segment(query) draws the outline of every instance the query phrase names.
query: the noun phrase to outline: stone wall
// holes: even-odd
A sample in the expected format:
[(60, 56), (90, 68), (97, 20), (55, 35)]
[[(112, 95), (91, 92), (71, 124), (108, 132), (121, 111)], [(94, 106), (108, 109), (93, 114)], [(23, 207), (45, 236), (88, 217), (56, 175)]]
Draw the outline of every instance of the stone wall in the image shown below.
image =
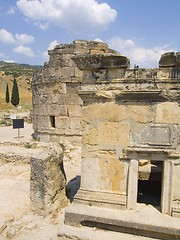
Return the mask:
[[(77, 93), (86, 82), (86, 89), (88, 83), (92, 84), (96, 84), (95, 88), (99, 89), (97, 83), (102, 81), (106, 84), (119, 79), (124, 82), (127, 80), (131, 80), (136, 89), (136, 80), (143, 82), (146, 87), (153, 88), (154, 86), (154, 79), (161, 79), (168, 80), (174, 77), (174, 79), (178, 78), (179, 70), (179, 54), (169, 53), (162, 55), (159, 63), (160, 67), (159, 69), (143, 69), (141, 68), (129, 69), (130, 63), (126, 57), (115, 51), (109, 48), (107, 44), (101, 42), (77, 40), (70, 44), (58, 44), (53, 50), (49, 50), (49, 61), (44, 64), (44, 68), (35, 74), (32, 81), (33, 103), (33, 112), (32, 117), (34, 130), (38, 140), (48, 142), (54, 141), (59, 142), (69, 141), (73, 144), (81, 144), (82, 126), (81, 127), (82, 106), (82, 101)], [(121, 83), (120, 89), (129, 88)]]
[[(80, 143), (81, 139), (81, 113), (82, 99), (76, 94), (80, 87), (84, 74), (81, 68), (77, 67), (76, 61), (78, 61), (78, 56), (83, 59), (85, 57), (91, 56), (95, 57), (105, 55), (109, 56), (116, 55), (120, 56), (120, 54), (108, 48), (107, 44), (93, 41), (82, 41), (78, 40), (70, 44), (65, 44), (57, 45), (54, 49), (49, 51), (49, 62), (45, 63), (44, 68), (34, 75), (32, 83), (33, 101), (33, 123), (34, 129), (40, 141), (44, 141), (49, 142), (49, 141), (64, 142), (65, 139), (75, 144)], [(88, 62), (88, 64), (92, 64), (92, 62)]]
[(75, 203), (81, 203), (90, 205), (101, 206), (124, 209), (128, 208), (131, 209), (135, 208), (137, 199), (138, 164), (140, 160), (159, 161), (163, 163), (162, 184), (162, 197), (161, 202), (162, 212), (175, 216), (179, 216), (180, 205), (178, 175), (180, 163), (179, 159), (180, 155), (180, 127), (179, 122), (180, 112), (179, 101), (180, 103), (179, 85), (178, 81), (169, 79), (156, 79), (152, 80), (148, 79), (128, 80), (121, 79), (117, 80), (112, 79), (110, 82), (99, 81), (98, 82), (84, 80), (79, 93), (84, 103), (83, 108), (82, 161), (82, 166), (81, 187), (75, 199)]
[[(81, 133), (82, 135), (81, 117), (82, 113), (81, 109), (82, 105), (82, 100), (77, 94), (81, 87), (82, 81), (91, 84), (102, 81), (106, 84), (119, 79), (124, 81), (132, 79), (135, 89), (137, 84), (141, 81), (143, 82), (146, 79), (145, 85), (149, 85), (149, 88), (153, 87), (154, 79), (177, 79), (180, 73), (179, 66), (179, 54), (169, 53), (162, 55), (159, 63), (160, 69), (145, 69), (139, 68), (131, 69), (129, 68), (130, 64), (128, 59), (117, 52), (109, 48), (107, 44), (101, 42), (76, 40), (71, 44), (59, 44), (54, 49), (49, 51), (49, 61), (44, 64), (44, 68), (34, 75), (32, 83), (33, 101), (33, 112), (32, 116), (34, 129), (36, 135), (39, 140), (49, 142), (49, 141), (64, 142), (65, 139), (74, 144), (81, 143)], [(124, 89), (125, 87), (122, 82), (120, 88)], [(139, 80), (136, 84), (135, 80)]]
[(137, 195), (137, 182), (139, 160), (162, 161), (164, 170), (163, 177), (162, 212), (167, 214), (180, 216), (179, 184), (178, 180), (180, 144), (179, 140), (180, 124), (179, 126), (180, 114), (179, 105), (180, 101), (179, 82), (180, 75), (179, 60), (179, 53), (167, 53), (161, 56), (158, 69), (144, 69), (137, 67), (133, 69), (129, 68), (129, 60), (124, 56), (111, 49), (104, 43), (92, 41), (82, 41), (78, 40), (71, 44), (57, 45), (53, 50), (49, 51), (49, 62), (45, 64), (43, 70), (34, 75), (32, 84), (33, 96), (33, 124), (35, 133), (40, 141), (68, 143), (81, 146), (81, 135), (83, 148), (82, 155), (82, 172), (81, 187), (76, 198), (76, 202), (130, 209), (135, 206)]

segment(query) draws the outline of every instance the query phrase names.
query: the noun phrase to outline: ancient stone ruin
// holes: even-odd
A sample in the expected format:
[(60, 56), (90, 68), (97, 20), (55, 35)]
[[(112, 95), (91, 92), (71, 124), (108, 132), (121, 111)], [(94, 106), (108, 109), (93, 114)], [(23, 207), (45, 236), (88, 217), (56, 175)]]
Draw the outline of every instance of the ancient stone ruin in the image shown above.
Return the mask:
[[(65, 221), (66, 225), (95, 227), (117, 231), (118, 226), (124, 233), (128, 231), (137, 234), (168, 239), (177, 239), (180, 235), (180, 226), (176, 217), (180, 217), (180, 182), (179, 178), (180, 168), (180, 106), (180, 53), (166, 53), (162, 55), (157, 69), (130, 68), (129, 60), (124, 56), (111, 49), (104, 43), (92, 41), (77, 41), (71, 44), (57, 45), (54, 49), (49, 51), (49, 62), (45, 64), (44, 69), (34, 76), (32, 85), (33, 95), (33, 125), (37, 138), (41, 141), (63, 143), (67, 140), (73, 144), (82, 144), (82, 162), (81, 185), (73, 203), (66, 209)], [(162, 219), (168, 219), (165, 225), (161, 225), (160, 221), (156, 224), (150, 222), (146, 224), (140, 221), (132, 224), (130, 220), (124, 220), (122, 215), (132, 213), (136, 214), (142, 203), (154, 206), (161, 215)], [(60, 240), (64, 230), (61, 230), (59, 234)], [(110, 214), (109, 210), (115, 211), (115, 215)], [(94, 216), (93, 208), (96, 213)]]

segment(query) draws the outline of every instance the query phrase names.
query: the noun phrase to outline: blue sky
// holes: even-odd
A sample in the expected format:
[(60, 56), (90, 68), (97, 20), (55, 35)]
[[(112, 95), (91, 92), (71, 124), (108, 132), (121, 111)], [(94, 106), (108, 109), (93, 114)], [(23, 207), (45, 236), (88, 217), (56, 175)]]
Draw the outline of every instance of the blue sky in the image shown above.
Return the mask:
[(48, 61), (48, 57), (47, 50), (52, 48), (59, 43), (70, 43), (76, 39), (95, 40), (103, 41), (109, 45), (113, 49), (130, 58), (131, 66), (137, 64), (141, 67), (158, 67), (158, 62), (161, 54), (168, 51), (172, 51), (176, 52), (180, 51), (180, 0), (80, 0), (0, 0), (0, 60), (12, 62), (43, 65), (45, 61)]

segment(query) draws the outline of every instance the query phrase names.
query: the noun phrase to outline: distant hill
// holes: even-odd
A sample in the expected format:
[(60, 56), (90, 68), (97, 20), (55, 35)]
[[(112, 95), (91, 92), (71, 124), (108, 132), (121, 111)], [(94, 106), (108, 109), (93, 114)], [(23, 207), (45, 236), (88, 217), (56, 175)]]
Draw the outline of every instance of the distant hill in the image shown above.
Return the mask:
[(33, 73), (37, 71), (43, 67), (44, 66), (32, 65), (25, 64), (9, 63), (1, 61), (0, 62), (0, 110), (13, 107), (10, 105), (12, 104), (6, 104), (5, 99), (6, 86), (8, 83), (10, 96), (11, 98), (12, 86), (14, 77), (16, 78), (18, 85), (19, 89), (20, 101), (20, 105), (24, 106), (26, 108), (31, 108), (32, 104), (32, 99), (31, 84)]

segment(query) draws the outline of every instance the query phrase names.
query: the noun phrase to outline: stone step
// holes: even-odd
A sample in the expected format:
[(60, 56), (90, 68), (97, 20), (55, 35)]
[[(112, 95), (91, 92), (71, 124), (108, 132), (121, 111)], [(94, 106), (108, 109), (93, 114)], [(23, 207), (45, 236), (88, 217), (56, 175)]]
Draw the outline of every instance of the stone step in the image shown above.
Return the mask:
[(162, 214), (156, 209), (150, 205), (140, 204), (138, 205), (137, 210), (121, 210), (102, 208), (95, 207), (72, 203), (66, 210), (65, 215), (65, 222), (66, 226), (70, 226), (79, 227), (79, 231), (83, 230), (82, 226), (91, 228), (92, 229), (98, 229), (116, 232), (119, 233), (125, 233), (157, 239), (176, 240), (180, 239), (180, 219), (166, 215)]
[[(107, 240), (105, 239), (112, 240), (144, 240), (144, 237), (140, 236), (131, 235), (131, 234), (117, 232), (100, 230), (95, 228), (83, 227), (80, 228), (66, 225), (63, 225), (60, 229), (58, 233), (58, 240), (66, 240), (70, 239), (83, 240)], [(147, 236), (146, 240), (154, 240), (154, 238), (148, 238)]]

